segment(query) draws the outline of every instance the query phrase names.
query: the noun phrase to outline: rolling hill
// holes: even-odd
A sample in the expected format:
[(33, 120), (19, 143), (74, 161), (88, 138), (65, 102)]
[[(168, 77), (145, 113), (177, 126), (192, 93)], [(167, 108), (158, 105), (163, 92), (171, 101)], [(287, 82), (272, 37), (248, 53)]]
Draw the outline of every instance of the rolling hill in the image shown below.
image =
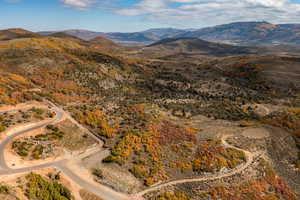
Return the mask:
[(141, 49), (142, 54), (153, 57), (158, 57), (174, 55), (180, 54), (189, 55), (217, 56), (225, 56), (232, 55), (249, 54), (257, 52), (254, 48), (242, 47), (224, 44), (210, 42), (195, 38), (167, 38), (152, 44), (146, 47)]
[[(90, 40), (100, 36), (110, 39), (117, 43), (141, 45), (150, 44), (166, 38), (197, 38), (209, 41), (249, 46), (255, 45), (259, 46), (264, 45), (285, 44), (292, 45), (300, 44), (300, 24), (273, 24), (266, 22), (236, 22), (234, 23), (226, 24), (210, 27), (198, 29), (182, 29), (166, 28), (150, 29), (145, 31), (128, 33), (114, 32), (107, 33), (84, 30), (67, 30), (62, 32), (86, 40)], [(46, 35), (54, 33), (55, 32), (40, 32), (41, 34)]]
[[(114, 191), (119, 191), (130, 197), (145, 192), (144, 199), (153, 200), (166, 196), (170, 199), (214, 199), (213, 193), (223, 198), (223, 193), (238, 197), (246, 198), (254, 195), (268, 199), (274, 198), (296, 200), (300, 191), (299, 156), (298, 158), (300, 140), (299, 133), (300, 106), (299, 57), (287, 56), (263, 56), (259, 54), (249, 55), (256, 49), (209, 42), (195, 38), (164, 39), (145, 47), (133, 49), (137, 53), (150, 53), (142, 58), (130, 63), (127, 55), (121, 58), (117, 53), (112, 56), (105, 54), (123, 48), (102, 36), (87, 42), (78, 42), (64, 33), (50, 36), (12, 39), (0, 42), (0, 104), (16, 104), (33, 101), (50, 101), (69, 113), (79, 123), (104, 142), (105, 155), (102, 155), (102, 146), (84, 159), (77, 159), (70, 171), (84, 180), (97, 180), (94, 186), (104, 184)], [(183, 181), (173, 186), (181, 193), (178, 198), (162, 192), (171, 190), (166, 187), (153, 193), (146, 192), (158, 185), (175, 181), (189, 180), (196, 179), (193, 183)], [(187, 55), (204, 55), (193, 63), (188, 61)], [(176, 56), (180, 54), (181, 58), (174, 61), (166, 60), (163, 56)], [(77, 166), (86, 171), (89, 176), (77, 172)], [(53, 138), (43, 137), (47, 143)], [(87, 137), (83, 135), (78, 137), (80, 141)], [(113, 174), (120, 174), (120, 178), (116, 178)], [(220, 190), (220, 182), (225, 185)], [(198, 198), (205, 192), (204, 198)]]
[(191, 31), (183, 33), (175, 36), (176, 37), (189, 37), (200, 38), (205, 40), (212, 41), (224, 42), (243, 45), (260, 45), (283, 44), (300, 44), (300, 35), (299, 37), (300, 29), (300, 24), (279, 24), (277, 25), (266, 22), (237, 22), (234, 23), (199, 29), (195, 31)]
[(36, 33), (32, 32), (22, 29), (18, 28), (15, 28), (13, 29), (0, 30), (0, 40), (7, 40), (19, 38), (23, 38), (36, 37), (40, 37), (42, 36)]
[[(157, 29), (150, 29), (145, 31), (139, 32), (124, 33), (120, 32), (108, 32), (110, 33), (99, 32), (84, 30), (71, 30), (59, 31), (82, 39), (85, 40), (90, 40), (94, 39), (98, 37), (105, 37), (114, 41), (115, 42), (119, 43), (132, 44), (149, 44), (162, 39), (175, 36), (175, 35), (184, 33), (187, 31), (185, 30), (169, 28), (159, 28)], [(45, 31), (43, 32), (39, 32), (40, 34), (45, 35), (49, 35), (55, 33), (55, 31)]]

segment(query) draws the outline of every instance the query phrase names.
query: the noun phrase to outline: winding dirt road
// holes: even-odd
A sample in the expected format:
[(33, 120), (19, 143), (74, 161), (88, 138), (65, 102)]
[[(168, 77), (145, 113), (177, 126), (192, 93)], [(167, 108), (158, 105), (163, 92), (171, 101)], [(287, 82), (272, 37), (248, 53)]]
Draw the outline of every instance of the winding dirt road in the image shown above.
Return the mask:
[(231, 148), (244, 152), (244, 153), (246, 157), (246, 163), (242, 164), (234, 169), (228, 172), (214, 175), (210, 175), (205, 177), (197, 178), (192, 178), (176, 180), (165, 183), (151, 187), (141, 192), (136, 194), (136, 196), (142, 196), (146, 194), (147, 193), (155, 191), (160, 189), (164, 187), (170, 186), (178, 184), (194, 182), (199, 182), (210, 181), (224, 178), (229, 177), (241, 172), (247, 168), (253, 163), (254, 159), (254, 158), (259, 156), (259, 153), (252, 153), (248, 151), (241, 149), (231, 145), (226, 142), (226, 139), (232, 135), (225, 135), (227, 136), (223, 136), (222, 141), (223, 145), (228, 148)]
[[(65, 159), (59, 161), (51, 162), (39, 165), (28, 167), (15, 169), (9, 168), (6, 162), (5, 158), (4, 151), (7, 145), (15, 138), (21, 135), (39, 128), (45, 127), (51, 124), (55, 124), (61, 121), (66, 118), (71, 118), (70, 115), (63, 110), (57, 107), (53, 104), (51, 104), (52, 108), (50, 109), (56, 113), (55, 118), (46, 121), (34, 123), (29, 124), (17, 131), (11, 130), (12, 133), (8, 134), (9, 136), (4, 139), (0, 144), (0, 175), (7, 175), (28, 172), (45, 168), (52, 167), (59, 169), (76, 183), (82, 187), (98, 195), (105, 200), (129, 200), (130, 198), (125, 194), (120, 193), (115, 191), (108, 187), (100, 185), (96, 183), (92, 184), (87, 181), (82, 179), (82, 178), (71, 171), (66, 165), (69, 160)], [(23, 106), (19, 108), (14, 108), (10, 110), (1, 111), (0, 113), (9, 112), (14, 112), (25, 108)], [(92, 135), (102, 146), (103, 142), (93, 135)], [(30, 107), (25, 107), (26, 109), (34, 107), (45, 108), (45, 106), (34, 106)], [(73, 118), (72, 121), (76, 121)], [(78, 159), (78, 157), (77, 157), (73, 159)]]
[[(149, 188), (141, 192), (137, 193), (133, 195), (129, 195), (125, 194), (115, 191), (109, 187), (107, 187), (98, 183), (92, 183), (85, 180), (79, 175), (78, 175), (68, 168), (68, 162), (72, 160), (78, 159), (78, 155), (76, 158), (63, 159), (59, 161), (51, 162), (35, 166), (16, 169), (11, 169), (7, 164), (5, 158), (4, 151), (7, 145), (16, 137), (26, 133), (46, 126), (50, 124), (55, 124), (67, 118), (78, 125), (81, 128), (85, 129), (66, 112), (63, 109), (59, 108), (50, 102), (48, 102), (51, 106), (51, 110), (55, 112), (56, 114), (55, 118), (46, 121), (35, 123), (30, 124), (25, 126), (21, 129), (14, 132), (12, 129), (10, 134), (0, 143), (0, 175), (17, 174), (45, 168), (52, 167), (59, 169), (67, 176), (80, 186), (92, 192), (100, 197), (105, 200), (143, 200), (143, 197), (146, 193), (161, 189), (161, 188), (182, 183), (193, 182), (198, 182), (209, 181), (229, 177), (241, 172), (251, 165), (254, 160), (254, 158), (259, 156), (259, 153), (252, 153), (242, 149), (240, 149), (227, 143), (226, 140), (231, 135), (223, 136), (222, 141), (225, 147), (236, 149), (245, 153), (246, 159), (245, 163), (232, 170), (222, 173), (207, 176), (199, 178), (195, 178), (176, 180), (160, 184)], [(102, 146), (103, 142), (98, 138), (87, 130), (98, 142)], [(0, 113), (7, 112), (17, 111), (24, 108), (13, 109), (4, 111), (0, 111)], [(37, 107), (36, 105), (31, 107)]]

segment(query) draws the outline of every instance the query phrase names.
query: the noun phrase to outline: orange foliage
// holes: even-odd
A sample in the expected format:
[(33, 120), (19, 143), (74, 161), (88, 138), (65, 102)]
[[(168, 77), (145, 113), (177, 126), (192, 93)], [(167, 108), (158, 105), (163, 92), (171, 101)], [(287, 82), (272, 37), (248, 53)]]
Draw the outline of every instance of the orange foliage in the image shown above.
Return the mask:
[(181, 127), (170, 122), (166, 121), (165, 121), (163, 122), (162, 122), (160, 127), (158, 131), (159, 131), (159, 141), (161, 145), (169, 144), (187, 141), (187, 142), (191, 142), (195, 143), (197, 142), (195, 134), (195, 130), (190, 128)]

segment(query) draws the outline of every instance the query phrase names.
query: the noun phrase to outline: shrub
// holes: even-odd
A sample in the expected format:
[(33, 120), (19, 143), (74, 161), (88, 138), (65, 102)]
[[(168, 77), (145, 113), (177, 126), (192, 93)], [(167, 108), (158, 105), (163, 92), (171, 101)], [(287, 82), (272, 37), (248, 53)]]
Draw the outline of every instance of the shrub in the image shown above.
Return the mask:
[(56, 181), (49, 181), (45, 179), (40, 175), (34, 173), (30, 173), (30, 174), (26, 176), (27, 182), (26, 196), (30, 199), (49, 200), (70, 200), (72, 199), (71, 192), (65, 187), (61, 184)]
[(97, 168), (93, 168), (92, 170), (92, 174), (98, 178), (103, 179), (104, 178), (103, 171), (101, 169)]
[(6, 130), (6, 127), (2, 125), (0, 125), (0, 132), (2, 132)]
[(0, 194), (9, 194), (9, 190), (8, 186), (2, 185), (0, 185)]
[(168, 192), (161, 194), (153, 200), (189, 200), (192, 199), (185, 194), (186, 193), (178, 192), (174, 192), (176, 193), (171, 192)]
[(137, 178), (143, 178), (148, 176), (149, 172), (149, 171), (145, 166), (141, 165), (134, 165), (132, 169), (130, 169), (131, 173)]

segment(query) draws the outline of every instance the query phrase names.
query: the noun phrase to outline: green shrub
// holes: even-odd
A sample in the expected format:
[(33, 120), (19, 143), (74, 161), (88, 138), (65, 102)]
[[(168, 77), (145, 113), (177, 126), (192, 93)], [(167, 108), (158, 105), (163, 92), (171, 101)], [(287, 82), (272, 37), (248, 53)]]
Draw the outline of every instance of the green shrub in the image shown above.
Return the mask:
[(105, 178), (104, 177), (103, 172), (102, 170), (98, 168), (94, 168), (93, 170), (92, 168), (92, 174), (97, 177), (101, 179)]
[(34, 173), (30, 173), (30, 174), (26, 176), (27, 182), (26, 196), (30, 199), (35, 200), (70, 200), (72, 199), (71, 192), (65, 187), (61, 184), (56, 181), (49, 181), (45, 179), (40, 175)]
[(0, 186), (0, 194), (9, 194), (9, 188), (7, 186), (1, 185)]
[(2, 132), (6, 130), (6, 127), (2, 125), (0, 125), (0, 132)]

